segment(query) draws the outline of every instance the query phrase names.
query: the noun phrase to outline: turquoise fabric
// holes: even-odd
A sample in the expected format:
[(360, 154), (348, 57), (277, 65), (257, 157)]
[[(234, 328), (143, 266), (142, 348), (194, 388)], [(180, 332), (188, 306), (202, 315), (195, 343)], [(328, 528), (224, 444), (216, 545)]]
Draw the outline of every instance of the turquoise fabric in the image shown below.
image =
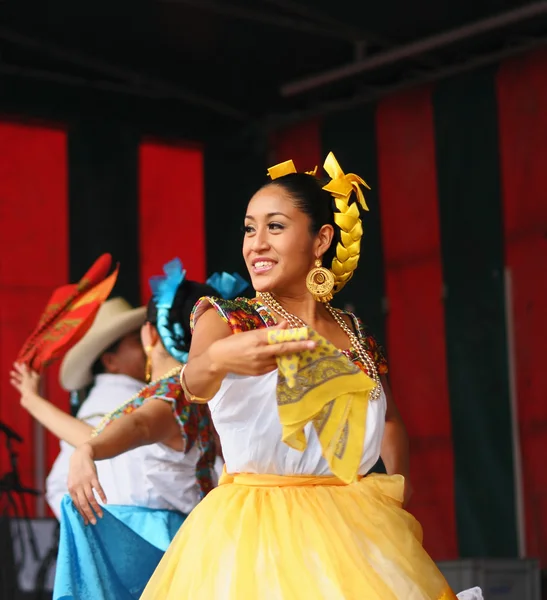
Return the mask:
[(104, 515), (95, 526), (91, 525), (85, 526), (81, 517), (75, 508), (69, 496), (65, 496), (61, 506), (61, 530), (53, 596), (53, 600), (129, 600), (138, 599), (167, 548), (185, 519), (185, 515), (174, 511), (151, 509), (134, 506), (104, 506)]

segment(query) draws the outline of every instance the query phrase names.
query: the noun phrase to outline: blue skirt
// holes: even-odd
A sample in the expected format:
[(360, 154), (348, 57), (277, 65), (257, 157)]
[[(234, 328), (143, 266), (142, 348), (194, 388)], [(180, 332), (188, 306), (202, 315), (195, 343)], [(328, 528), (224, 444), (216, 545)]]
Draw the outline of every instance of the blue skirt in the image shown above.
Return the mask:
[(186, 516), (174, 511), (151, 509), (135, 506), (108, 505), (103, 507), (103, 519), (98, 519), (97, 525), (84, 525), (83, 520), (75, 508), (69, 496), (64, 496), (61, 507), (61, 529), (53, 596), (53, 600), (138, 600), (155, 569), (184, 520)]

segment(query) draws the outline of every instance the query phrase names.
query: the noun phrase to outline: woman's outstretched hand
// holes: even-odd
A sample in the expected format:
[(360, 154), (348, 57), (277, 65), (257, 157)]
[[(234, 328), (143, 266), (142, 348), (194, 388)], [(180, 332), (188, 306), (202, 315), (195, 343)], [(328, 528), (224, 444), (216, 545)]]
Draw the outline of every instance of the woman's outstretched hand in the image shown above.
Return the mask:
[[(208, 351), (209, 357), (214, 370), (222, 374), (231, 373), (242, 375), (262, 375), (277, 369), (277, 364), (276, 360), (278, 356), (297, 353), (315, 348), (315, 342), (308, 340), (292, 341), (268, 344), (268, 333), (270, 329), (265, 328), (245, 332), (218, 340), (211, 345)], [(286, 321), (281, 321), (275, 329), (287, 329), (288, 325)]]
[(40, 375), (37, 373), (29, 369), (28, 366), (22, 363), (14, 363), (12, 372), (10, 370), (10, 383), (21, 395), (21, 405), (26, 408), (26, 403), (31, 400), (33, 396), (37, 396), (40, 382)]
[(95, 514), (101, 519), (103, 515), (102, 510), (94, 495), (94, 490), (103, 502), (107, 502), (105, 494), (99, 482), (96, 467), (93, 458), (93, 447), (88, 443), (84, 443), (75, 450), (71, 458), (68, 479), (68, 489), (73, 502), (76, 508), (83, 518), (86, 526), (89, 522), (96, 525), (96, 519)]

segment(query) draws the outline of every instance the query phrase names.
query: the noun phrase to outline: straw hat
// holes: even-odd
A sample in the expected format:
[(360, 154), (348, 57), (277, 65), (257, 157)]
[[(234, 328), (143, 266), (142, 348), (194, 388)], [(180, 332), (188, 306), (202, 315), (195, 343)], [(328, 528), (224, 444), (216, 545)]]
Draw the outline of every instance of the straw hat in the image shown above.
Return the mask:
[(139, 329), (145, 321), (146, 307), (134, 308), (122, 298), (113, 298), (105, 302), (99, 310), (92, 326), (82, 339), (65, 355), (60, 370), (60, 383), (63, 388), (68, 391), (78, 390), (92, 383), (93, 377), (91, 368), (95, 362), (107, 348), (126, 335)]

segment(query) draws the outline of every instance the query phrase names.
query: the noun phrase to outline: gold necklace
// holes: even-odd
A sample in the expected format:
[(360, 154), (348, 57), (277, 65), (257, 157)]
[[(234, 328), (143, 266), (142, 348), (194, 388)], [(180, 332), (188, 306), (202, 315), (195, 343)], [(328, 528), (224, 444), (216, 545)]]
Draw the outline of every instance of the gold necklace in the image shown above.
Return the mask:
[(181, 370), (183, 365), (178, 365), (172, 368), (160, 377), (149, 383), (140, 390), (138, 394), (131, 399), (139, 396), (142, 391), (151, 386), (163, 380), (176, 376)]
[(112, 418), (113, 415), (121, 408), (129, 404), (134, 400), (140, 397), (143, 392), (148, 388), (160, 382), (160, 381), (174, 377), (181, 371), (183, 365), (179, 365), (174, 367), (158, 378), (147, 384), (117, 408), (104, 416), (92, 433), (92, 437), (96, 436), (98, 431), (102, 429)]
[[(376, 384), (370, 395), (371, 400), (375, 400), (379, 398), (381, 393), (381, 383), (377, 368), (375, 363), (363, 346), (357, 335), (351, 330), (338, 312), (328, 302), (324, 305), (335, 321), (348, 337), (350, 341), (351, 348), (356, 352), (370, 377)], [(286, 311), (276, 299), (269, 293), (264, 293), (260, 292), (256, 294), (264, 304), (271, 310), (279, 314), (282, 318), (286, 320), (291, 328), (307, 327), (307, 324), (297, 316)]]

